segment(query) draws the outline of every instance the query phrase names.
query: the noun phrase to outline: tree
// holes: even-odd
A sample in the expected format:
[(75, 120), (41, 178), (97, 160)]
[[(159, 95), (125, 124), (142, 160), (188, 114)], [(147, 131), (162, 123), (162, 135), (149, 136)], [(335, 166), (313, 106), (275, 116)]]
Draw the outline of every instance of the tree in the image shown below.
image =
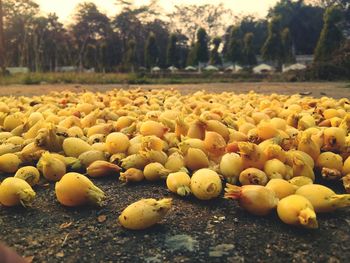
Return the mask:
[(186, 63), (187, 66), (195, 66), (197, 64), (196, 57), (196, 45), (194, 44), (192, 44), (189, 49), (189, 52), (187, 56)]
[(1, 74), (5, 74), (5, 69), (6, 71), (5, 64), (5, 55), (4, 38), (3, 21), (3, 9), (2, 0), (0, 0), (0, 66)]
[(243, 64), (243, 65), (248, 66), (252, 66), (257, 64), (257, 61), (253, 45), (254, 35), (254, 34), (250, 32), (245, 34), (243, 42), (244, 42), (243, 55), (243, 60), (242, 58)]
[(167, 66), (167, 52), (169, 36), (170, 34), (168, 28), (168, 24), (165, 22), (161, 20), (157, 19), (153, 20), (155, 21), (149, 22), (145, 25), (145, 32), (148, 36), (151, 32), (155, 35), (158, 51), (158, 66), (163, 67)]
[(318, 6), (307, 4), (302, 0), (280, 0), (274, 7), (270, 9), (268, 16), (270, 19), (274, 17), (280, 17), (280, 22), (281, 28), (286, 28), (287, 26), (290, 30), (291, 37), (296, 54), (313, 54), (315, 48), (323, 25), (323, 21), (322, 20), (324, 9)]
[(343, 37), (341, 30), (337, 27), (337, 23), (341, 22), (341, 14), (339, 9), (335, 6), (326, 9), (324, 17), (324, 24), (315, 52), (314, 62), (321, 62), (329, 60), (332, 56), (333, 52), (340, 47)]
[[(96, 5), (92, 3), (83, 3), (78, 5), (77, 10), (75, 17), (77, 22), (72, 26), (72, 31), (75, 37), (76, 41), (78, 45), (78, 62), (80, 70), (85, 66), (97, 68), (99, 66), (97, 62), (100, 59), (97, 54), (101, 54), (100, 50), (101, 48), (100, 44), (105, 43), (112, 33), (109, 19), (106, 15), (101, 13), (98, 9)], [(89, 50), (89, 54), (85, 53)], [(87, 46), (89, 48), (87, 51)]]
[(197, 41), (195, 45), (195, 63), (204, 63), (208, 62), (209, 58), (208, 43), (208, 36), (205, 29), (203, 28), (199, 28), (197, 32)]
[(275, 17), (273, 18), (272, 18), (269, 24), (268, 33), (268, 37), (266, 41), (261, 50), (262, 56), (265, 60), (277, 63), (277, 67), (280, 71), (282, 65), (283, 57), (283, 49), (281, 37), (281, 32), (280, 19), (279, 17)]
[(151, 32), (147, 40), (145, 48), (145, 63), (146, 67), (151, 68), (157, 65), (159, 58), (159, 53), (156, 41), (156, 38), (153, 32)]
[(230, 36), (228, 52), (229, 60), (230, 61), (233, 63), (241, 63), (242, 61), (242, 44), (239, 26), (238, 28), (237, 26), (232, 28)]
[(251, 15), (247, 15), (242, 17), (239, 23), (234, 26), (232, 25), (227, 28), (224, 37), (223, 36), (224, 42), (224, 46), (222, 52), (224, 57), (226, 61), (231, 61), (230, 54), (230, 42), (232, 29), (236, 26), (237, 33), (234, 37), (242, 40), (247, 33), (253, 33), (254, 37), (253, 45), (254, 53), (259, 54), (262, 47), (267, 37), (267, 19), (257, 19)]
[(176, 34), (171, 34), (168, 42), (167, 55), (167, 65), (171, 66), (175, 66), (178, 67), (179, 65), (179, 51), (177, 45), (177, 38)]
[(34, 1), (28, 0), (7, 0), (3, 2), (3, 12), (5, 13), (4, 20), (4, 35), (6, 40), (5, 45), (8, 48), (6, 54), (7, 57), (5, 59), (9, 65), (24, 67), (25, 66), (30, 67), (32, 64), (32, 54), (30, 51), (32, 47), (33, 43), (33, 24), (36, 16), (39, 12), (39, 7)]
[[(223, 4), (222, 4), (186, 5), (175, 5), (173, 13), (169, 14), (171, 30), (175, 32), (176, 31), (187, 36), (191, 44), (195, 43), (197, 29), (201, 27), (204, 28), (209, 36), (214, 37), (213, 35), (217, 35), (223, 33), (225, 29), (227, 18), (232, 17), (232, 10), (225, 8)], [(189, 19), (192, 21), (189, 23)]]
[[(127, 51), (128, 43), (132, 38), (135, 42), (135, 55), (137, 58), (137, 65), (144, 65), (144, 57), (145, 51), (144, 45), (150, 32), (153, 31), (158, 35), (158, 31), (150, 26), (146, 28), (147, 24), (148, 24), (159, 14), (158, 1), (154, 0), (149, 1), (147, 5), (136, 6), (133, 0), (117, 0), (116, 3), (121, 8), (121, 12), (117, 14), (112, 23), (113, 28), (118, 34), (121, 40), (122, 44), (120, 50), (124, 55)], [(163, 37), (161, 33), (159, 38)]]
[(128, 68), (129, 66), (132, 72), (134, 72), (137, 62), (136, 49), (136, 44), (134, 40), (129, 40), (127, 47), (127, 50), (125, 58), (125, 62)]
[(214, 46), (212, 50), (211, 51), (210, 58), (210, 62), (208, 62), (212, 65), (220, 65), (222, 64), (222, 60), (220, 55), (218, 51), (222, 40), (221, 39), (220, 37), (215, 37), (212, 42)]
[(281, 34), (283, 50), (283, 62), (286, 63), (293, 63), (295, 62), (295, 58), (293, 52), (293, 45), (291, 37), (289, 28), (284, 28)]

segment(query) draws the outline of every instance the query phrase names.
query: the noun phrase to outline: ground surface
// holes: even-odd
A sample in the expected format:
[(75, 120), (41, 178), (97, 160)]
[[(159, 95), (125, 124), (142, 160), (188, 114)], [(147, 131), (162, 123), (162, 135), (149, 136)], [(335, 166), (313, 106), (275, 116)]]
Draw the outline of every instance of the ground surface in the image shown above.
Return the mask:
[[(33, 262), (241, 262), (348, 262), (350, 255), (350, 208), (327, 215), (318, 215), (319, 229), (309, 231), (288, 226), (281, 223), (275, 213), (267, 217), (255, 217), (241, 210), (237, 203), (222, 198), (209, 202), (201, 202), (192, 198), (182, 199), (168, 192), (163, 183), (154, 184), (146, 183), (130, 186), (121, 185), (115, 177), (95, 181), (96, 185), (103, 189), (107, 195), (106, 205), (102, 209), (88, 207), (72, 209), (65, 208), (57, 202), (54, 193), (54, 185), (36, 187), (37, 197), (31, 209), (18, 208), (8, 209), (0, 208), (0, 239)], [(125, 230), (117, 222), (118, 215), (128, 204), (146, 197), (160, 198), (172, 196), (174, 204), (170, 212), (161, 223), (150, 229), (138, 232)], [(260, 84), (223, 84), (172, 86), (187, 92), (203, 88), (216, 92), (231, 90), (238, 92), (245, 92), (254, 88), (260, 92), (298, 93), (312, 90), (312, 96), (322, 96), (321, 92), (334, 97), (350, 97), (350, 89), (343, 89), (344, 84)], [(82, 87), (66, 86), (24, 86), (0, 88), (1, 95), (28, 95), (41, 94), (53, 89), (61, 90), (69, 88), (81, 91)], [(102, 91), (113, 87), (111, 86), (97, 88)], [(340, 193), (342, 188), (338, 185), (334, 188)], [(89, 88), (95, 90), (98, 86)], [(154, 88), (148, 85), (144, 88)]]

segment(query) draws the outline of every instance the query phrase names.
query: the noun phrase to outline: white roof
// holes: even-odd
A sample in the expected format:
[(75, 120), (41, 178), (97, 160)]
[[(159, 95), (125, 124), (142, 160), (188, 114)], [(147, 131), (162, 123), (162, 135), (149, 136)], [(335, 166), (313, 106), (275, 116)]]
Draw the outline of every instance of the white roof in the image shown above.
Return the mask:
[(188, 66), (184, 69), (188, 71), (194, 70), (198, 70), (194, 67), (192, 66)]
[(10, 74), (23, 73), (29, 73), (30, 69), (29, 71), (29, 68), (25, 67), (8, 67), (7, 66), (6, 71), (7, 69)]
[(217, 67), (210, 65), (206, 67), (205, 66), (204, 70), (211, 71), (218, 71), (219, 69)]
[(305, 65), (300, 63), (298, 63), (285, 67), (284, 65), (283, 68), (283, 72), (286, 72), (292, 70), (301, 70), (306, 69), (306, 66)]
[(242, 70), (244, 68), (238, 65), (235, 65), (235, 70), (238, 71)]
[(160, 71), (161, 69), (160, 68), (156, 66), (157, 67), (154, 67), (150, 70), (155, 71)]
[(261, 64), (253, 68), (253, 72), (256, 73), (261, 73), (263, 71), (271, 71), (275, 69), (271, 66), (266, 64)]
[(240, 66), (238, 65), (232, 65), (228, 67), (224, 70), (227, 71), (235, 71), (236, 72), (242, 70), (240, 69), (244, 69)]
[(174, 66), (171, 66), (167, 68), (169, 69), (167, 70), (176, 71), (178, 70), (178, 68)]

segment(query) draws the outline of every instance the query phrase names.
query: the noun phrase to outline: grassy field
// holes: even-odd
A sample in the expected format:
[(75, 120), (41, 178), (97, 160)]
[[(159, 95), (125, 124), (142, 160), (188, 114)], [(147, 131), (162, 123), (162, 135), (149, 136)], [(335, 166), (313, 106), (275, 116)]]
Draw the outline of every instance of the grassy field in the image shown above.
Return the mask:
[(235, 74), (225, 73), (213, 73), (207, 72), (202, 74), (194, 73), (182, 73), (178, 74), (164, 73), (157, 74), (143, 73), (139, 73), (135, 74), (131, 73), (55, 73), (38, 73), (18, 74), (2, 77), (0, 75), (0, 85), (7, 85), (20, 84), (27, 85), (50, 84), (162, 84), (209, 83), (221, 83), (250, 82), (261, 82), (265, 81), (274, 82), (288, 81), (295, 80), (285, 75), (280, 74), (268, 75), (263, 75), (244, 73)]

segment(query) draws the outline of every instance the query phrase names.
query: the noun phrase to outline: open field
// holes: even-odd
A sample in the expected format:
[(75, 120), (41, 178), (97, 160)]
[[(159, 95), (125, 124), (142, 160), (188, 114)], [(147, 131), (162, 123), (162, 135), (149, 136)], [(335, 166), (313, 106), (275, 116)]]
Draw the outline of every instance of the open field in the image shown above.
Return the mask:
[(131, 89), (135, 88), (150, 89), (176, 89), (185, 94), (194, 92), (200, 90), (205, 90), (217, 93), (228, 91), (238, 93), (245, 93), (253, 90), (259, 93), (266, 93), (293, 94), (303, 92), (311, 92), (310, 96), (318, 97), (327, 96), (337, 98), (350, 97), (350, 83), (340, 82), (313, 82), (297, 83), (265, 82), (251, 83), (221, 83), (199, 84), (190, 84), (152, 85), (124, 85), (120, 84), (100, 85), (83, 85), (79, 84), (51, 85), (20, 85), (0, 86), (0, 96), (7, 96), (11, 95), (16, 96), (29, 96), (46, 94), (51, 91), (57, 91), (70, 90), (80, 92), (85, 90), (98, 91), (102, 92), (116, 88), (126, 88)]
[[(280, 221), (275, 213), (266, 217), (253, 216), (239, 208), (237, 202), (221, 198), (208, 202), (201, 202), (192, 197), (187, 199), (180, 198), (170, 193), (162, 183), (143, 183), (130, 186), (122, 185), (117, 178), (108, 178), (93, 181), (104, 190), (107, 196), (107, 204), (100, 209), (94, 208), (65, 208), (56, 201), (53, 185), (37, 187), (37, 197), (31, 209), (18, 208), (0, 209), (0, 240), (12, 247), (20, 254), (35, 262), (194, 262), (347, 262), (350, 257), (350, 208), (327, 215), (318, 215), (320, 227), (316, 230), (306, 230), (285, 225)], [(255, 91), (261, 93), (272, 93), (291, 94), (303, 92), (312, 92), (311, 96), (319, 97), (326, 96), (337, 98), (350, 97), (350, 86), (345, 83), (238, 83), (234, 84), (168, 85), (148, 85), (139, 87), (143, 89), (175, 88), (187, 93), (203, 89), (213, 92), (233, 91), (237, 93)], [(144, 197), (155, 198), (172, 197), (174, 202), (173, 208), (162, 223), (144, 231), (129, 231), (122, 228), (117, 221), (120, 212), (129, 204)], [(0, 86), (0, 96), (42, 95), (51, 91), (71, 90), (76, 91), (90, 90), (95, 91), (104, 91), (115, 88), (136, 88), (140, 86), (105, 85), (56, 85), (22, 86)], [(339, 193), (343, 191), (340, 182), (332, 185)]]

